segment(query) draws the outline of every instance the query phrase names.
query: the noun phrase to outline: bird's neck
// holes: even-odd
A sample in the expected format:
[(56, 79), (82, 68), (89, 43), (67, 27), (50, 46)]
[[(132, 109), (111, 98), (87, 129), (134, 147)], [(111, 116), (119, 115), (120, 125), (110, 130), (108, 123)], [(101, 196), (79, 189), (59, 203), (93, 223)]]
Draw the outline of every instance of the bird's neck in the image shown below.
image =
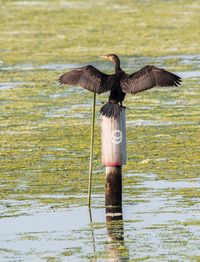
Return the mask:
[(120, 65), (120, 61), (118, 57), (117, 60), (115, 62), (115, 73), (119, 73), (117, 72), (121, 71)]

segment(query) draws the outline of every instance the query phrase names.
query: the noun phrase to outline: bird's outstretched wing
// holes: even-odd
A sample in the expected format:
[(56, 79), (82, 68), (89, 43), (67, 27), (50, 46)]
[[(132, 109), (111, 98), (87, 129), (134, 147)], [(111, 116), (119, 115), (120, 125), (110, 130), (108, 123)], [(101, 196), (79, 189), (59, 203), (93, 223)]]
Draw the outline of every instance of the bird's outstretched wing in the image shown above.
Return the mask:
[(178, 86), (181, 82), (181, 78), (178, 76), (170, 72), (165, 70), (151, 65), (147, 65), (138, 71), (130, 75), (126, 74), (124, 76), (121, 80), (121, 84), (122, 90), (126, 93), (137, 93), (154, 87), (157, 86), (163, 87), (164, 86)]
[(87, 66), (75, 69), (66, 73), (61, 76), (60, 77), (58, 81), (62, 84), (73, 85), (79, 85), (86, 89), (91, 90), (89, 91), (95, 92), (99, 94), (110, 90), (109, 82), (108, 80), (110, 76), (110, 75), (105, 74), (100, 71), (91, 65), (87, 65)]

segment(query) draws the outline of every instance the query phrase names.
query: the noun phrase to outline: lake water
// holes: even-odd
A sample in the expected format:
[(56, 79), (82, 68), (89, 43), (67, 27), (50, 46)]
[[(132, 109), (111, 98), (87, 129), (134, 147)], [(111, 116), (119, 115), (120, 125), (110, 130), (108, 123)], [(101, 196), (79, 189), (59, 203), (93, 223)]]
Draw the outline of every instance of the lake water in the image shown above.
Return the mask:
[[(184, 78), (183, 86), (173, 92), (168, 89), (161, 89), (137, 96), (127, 98), (127, 148), (128, 162), (123, 172), (123, 216), (106, 217), (104, 202), (104, 170), (100, 162), (99, 121), (96, 125), (96, 131), (92, 205), (91, 211), (87, 206), (88, 163), (89, 151), (89, 136), (92, 98), (90, 94), (78, 87), (59, 87), (55, 80), (63, 71), (80, 65), (57, 64), (35, 65), (28, 64), (11, 66), (1, 65), (1, 69), (9, 75), (12, 71), (20, 80), (16, 82), (0, 82), (2, 94), (1, 106), (2, 126), (1, 167), (0, 240), (0, 261), (131, 261), (198, 261), (200, 254), (200, 213), (199, 190), (200, 186), (199, 173), (199, 102), (199, 55), (183, 56), (154, 58), (155, 63), (162, 65), (170, 59), (179, 59), (179, 75)], [(132, 58), (124, 62), (128, 69), (133, 62), (138, 66), (144, 63), (149, 63), (153, 58)], [(97, 106), (100, 107), (107, 97), (97, 97)], [(48, 87), (45, 82), (47, 75), (53, 79)], [(25, 73), (30, 74), (23, 82), (21, 76)], [(38, 76), (45, 79), (38, 82)], [(185, 64), (190, 68), (184, 71)]]

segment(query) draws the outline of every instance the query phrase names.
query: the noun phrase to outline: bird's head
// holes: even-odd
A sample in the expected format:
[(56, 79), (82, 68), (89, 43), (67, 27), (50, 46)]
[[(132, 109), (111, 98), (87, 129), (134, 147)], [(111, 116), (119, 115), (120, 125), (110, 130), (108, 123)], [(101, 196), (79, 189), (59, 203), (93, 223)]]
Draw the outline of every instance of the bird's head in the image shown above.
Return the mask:
[(110, 54), (101, 56), (100, 57), (110, 61), (113, 62), (115, 62), (115, 64), (118, 60), (119, 62), (119, 59), (117, 55), (113, 54)]

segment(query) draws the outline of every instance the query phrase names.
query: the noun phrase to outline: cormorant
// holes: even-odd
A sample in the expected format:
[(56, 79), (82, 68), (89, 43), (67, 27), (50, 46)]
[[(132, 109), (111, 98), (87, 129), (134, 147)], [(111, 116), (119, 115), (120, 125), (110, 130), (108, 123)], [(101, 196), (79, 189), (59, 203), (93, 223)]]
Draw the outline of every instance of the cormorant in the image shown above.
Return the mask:
[(120, 113), (123, 106), (122, 103), (127, 92), (133, 94), (147, 90), (156, 86), (164, 87), (165, 86), (178, 86), (181, 82), (181, 78), (178, 76), (164, 69), (159, 68), (152, 65), (147, 65), (138, 71), (132, 74), (128, 74), (121, 69), (120, 65), (120, 61), (118, 56), (114, 54), (109, 54), (102, 57), (113, 62), (115, 66), (115, 74), (110, 75), (103, 73), (91, 65), (89, 65), (79, 68), (75, 69), (64, 74), (58, 79), (61, 84), (74, 85), (79, 85), (86, 89), (99, 94), (110, 91), (109, 100), (100, 110), (101, 114), (107, 117), (117, 117)]

